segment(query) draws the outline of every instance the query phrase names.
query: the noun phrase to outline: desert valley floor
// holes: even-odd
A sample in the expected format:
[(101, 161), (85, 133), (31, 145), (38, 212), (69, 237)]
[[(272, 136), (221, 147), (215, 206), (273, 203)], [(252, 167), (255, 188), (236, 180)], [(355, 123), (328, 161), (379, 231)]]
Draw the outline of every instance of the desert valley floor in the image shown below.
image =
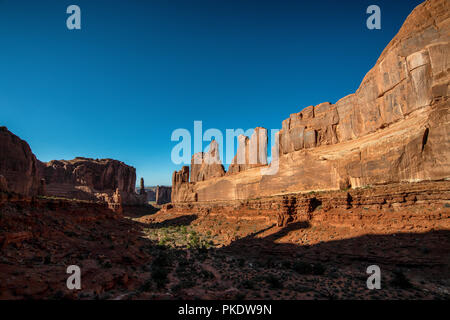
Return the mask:
[[(356, 205), (347, 209), (318, 206), (309, 213), (284, 227), (277, 227), (275, 223), (257, 210), (248, 209), (233, 215), (225, 215), (213, 210), (192, 210), (188, 213), (166, 208), (159, 211), (153, 207), (129, 207), (122, 215), (114, 213), (102, 205), (54, 198), (40, 198), (32, 202), (18, 199), (3, 204), (0, 217), (2, 240), (0, 263), (0, 299), (44, 298), (49, 299), (287, 299), (450, 299), (450, 277), (450, 209), (447, 201), (435, 201), (432, 205), (415, 197), (413, 207), (408, 199), (400, 193), (400, 205)], [(72, 264), (79, 265), (82, 271), (82, 290), (69, 291), (66, 286), (66, 267)], [(382, 273), (381, 290), (368, 290), (366, 268), (374, 264), (380, 266)], [(448, 196), (448, 182), (432, 183), (436, 192), (428, 191), (428, 198)], [(359, 189), (360, 197), (373, 198), (386, 193), (378, 188)], [(431, 184), (423, 184), (423, 188), (430, 189)]]

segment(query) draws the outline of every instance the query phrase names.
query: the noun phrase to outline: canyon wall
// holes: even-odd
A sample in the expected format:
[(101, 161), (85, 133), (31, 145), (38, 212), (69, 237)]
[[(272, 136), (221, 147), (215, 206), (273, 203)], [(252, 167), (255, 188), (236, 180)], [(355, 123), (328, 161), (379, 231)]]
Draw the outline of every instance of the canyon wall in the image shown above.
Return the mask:
[(145, 194), (141, 197), (135, 192), (136, 174), (136, 169), (120, 161), (111, 159), (94, 159), (78, 157), (72, 160), (53, 160), (47, 163), (39, 162), (39, 171), (46, 184), (46, 195), (87, 200), (99, 200), (107, 202), (112, 202), (113, 197), (120, 195), (122, 204), (133, 205), (145, 202)]
[(98, 159), (76, 158), (70, 161), (62, 160), (55, 160), (45, 163), (37, 160), (28, 144), (12, 133), (5, 127), (0, 127), (0, 187), (2, 192), (8, 192), (30, 197), (39, 195), (63, 197), (73, 199), (100, 201), (110, 203), (115, 207), (119, 207), (123, 204), (128, 205), (145, 204), (145, 200), (135, 193), (136, 172), (134, 168), (116, 160), (108, 159)]
[(165, 204), (171, 202), (171, 192), (172, 188), (167, 186), (157, 186), (156, 191), (156, 198), (155, 200), (157, 205), (160, 205)]
[(37, 195), (39, 186), (38, 161), (33, 153), (27, 142), (21, 139), (12, 133), (5, 127), (0, 127), (0, 175), (4, 177), (2, 179), (3, 190), (27, 196)]
[[(410, 14), (399, 32), (383, 51), (375, 66), (367, 74), (356, 92), (343, 98), (334, 104), (326, 103), (308, 107), (297, 113), (292, 114), (283, 123), (272, 151), (272, 164), (267, 165), (267, 130), (258, 127), (251, 139), (240, 135), (238, 152), (227, 173), (198, 177), (197, 170), (191, 166), (191, 177), (189, 181), (189, 166), (173, 174), (172, 203), (191, 202), (240, 200), (302, 192), (358, 188), (366, 186), (410, 182), (448, 180), (450, 176), (450, 124), (448, 92), (450, 61), (450, 0), (428, 0), (420, 5)], [(208, 165), (203, 165), (202, 172), (208, 172)]]

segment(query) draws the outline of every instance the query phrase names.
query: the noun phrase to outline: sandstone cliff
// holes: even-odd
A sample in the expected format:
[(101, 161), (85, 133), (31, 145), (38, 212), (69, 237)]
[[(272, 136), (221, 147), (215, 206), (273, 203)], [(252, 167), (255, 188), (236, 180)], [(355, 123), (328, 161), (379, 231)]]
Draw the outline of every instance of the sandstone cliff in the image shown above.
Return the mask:
[(0, 173), (3, 177), (2, 181), (3, 189), (7, 189), (8, 191), (27, 196), (32, 196), (37, 194), (39, 185), (38, 167), (38, 163), (28, 144), (12, 133), (5, 127), (0, 127)]
[(194, 154), (191, 161), (191, 173), (190, 178), (192, 182), (203, 181), (212, 178), (221, 177), (226, 173), (220, 159), (219, 152), (219, 147), (218, 143), (213, 139), (210, 144), (208, 152), (204, 153), (202, 152)]
[(54, 160), (47, 163), (40, 162), (39, 169), (41, 176), (46, 182), (46, 191), (47, 195), (87, 200), (99, 200), (110, 202), (120, 194), (121, 204), (138, 204), (145, 201), (141, 201), (139, 196), (135, 193), (136, 173), (136, 169), (120, 161), (111, 159), (93, 159), (78, 157), (72, 160)]
[(227, 174), (231, 174), (241, 172), (258, 166), (267, 165), (267, 146), (268, 140), (267, 133), (267, 129), (258, 127), (254, 129), (254, 131), (250, 139), (242, 134), (238, 138), (238, 146), (237, 153), (229, 167)]
[(45, 163), (37, 160), (28, 144), (12, 133), (5, 127), (0, 127), (0, 191), (13, 193), (29, 197), (40, 195), (64, 197), (74, 199), (98, 201), (110, 203), (114, 208), (119, 208), (123, 203), (132, 205), (145, 203), (145, 199), (137, 195), (135, 191), (136, 173), (135, 168), (116, 160), (108, 159), (96, 159), (78, 158), (69, 161), (63, 160), (55, 160)]
[[(323, 190), (345, 189), (390, 183), (445, 180), (450, 178), (449, 100), (448, 95), (450, 60), (450, 0), (428, 0), (417, 7), (409, 16), (399, 32), (384, 50), (373, 69), (368, 72), (357, 91), (333, 104), (325, 103), (308, 107), (297, 113), (292, 114), (283, 122), (274, 151), (279, 151), (279, 157), (275, 157), (270, 166), (264, 164), (264, 159), (251, 165), (249, 158), (259, 157), (259, 148), (249, 146), (252, 139), (240, 136), (238, 153), (225, 177), (212, 177), (201, 182), (194, 178), (189, 182), (185, 167), (182, 172), (174, 173), (172, 202), (250, 199), (265, 196)], [(235, 161), (240, 157), (244, 162)], [(277, 173), (268, 174), (270, 170)]]
[(171, 202), (171, 192), (172, 188), (167, 186), (157, 186), (156, 191), (156, 204), (159, 205), (165, 204)]

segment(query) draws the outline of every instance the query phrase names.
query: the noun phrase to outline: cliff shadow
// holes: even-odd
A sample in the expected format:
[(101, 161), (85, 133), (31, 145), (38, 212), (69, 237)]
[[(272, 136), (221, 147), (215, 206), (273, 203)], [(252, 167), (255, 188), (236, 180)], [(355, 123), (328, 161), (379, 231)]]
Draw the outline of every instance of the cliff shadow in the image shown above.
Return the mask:
[(123, 209), (124, 213), (123, 211), (124, 216), (131, 218), (139, 218), (148, 215), (152, 215), (158, 212), (161, 209), (149, 204), (144, 204), (146, 205), (138, 206), (124, 206)]
[(155, 229), (171, 227), (184, 226), (188, 226), (194, 221), (198, 218), (198, 216), (194, 214), (192, 215), (186, 215), (171, 219), (162, 221), (163, 222), (158, 222), (152, 223), (145, 225), (146, 228), (151, 229)]
[(349, 238), (316, 243), (311, 245), (283, 242), (283, 238), (293, 231), (310, 227), (307, 222), (295, 222), (270, 235), (263, 237), (257, 236), (272, 228), (267, 228), (261, 231), (239, 239), (220, 249), (223, 254), (232, 256), (265, 267), (272, 267), (289, 272), (301, 266), (302, 272), (313, 275), (327, 275), (332, 277), (335, 272), (340, 269), (353, 274), (358, 278), (367, 279), (366, 268), (371, 265), (379, 265), (382, 270), (386, 271), (390, 282), (397, 282), (398, 286), (413, 287), (409, 282), (408, 278), (414, 279), (417, 283), (421, 281), (435, 280), (445, 288), (442, 292), (450, 291), (450, 255), (450, 230), (437, 230), (421, 233), (368, 234)]

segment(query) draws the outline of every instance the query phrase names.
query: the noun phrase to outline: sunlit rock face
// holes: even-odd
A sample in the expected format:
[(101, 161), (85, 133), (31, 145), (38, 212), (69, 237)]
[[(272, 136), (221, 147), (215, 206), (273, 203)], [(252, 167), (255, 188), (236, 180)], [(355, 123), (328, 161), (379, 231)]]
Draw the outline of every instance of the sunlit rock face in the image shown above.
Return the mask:
[(219, 147), (218, 143), (213, 139), (210, 144), (208, 152), (204, 153), (202, 152), (194, 154), (191, 161), (191, 168), (190, 181), (192, 182), (203, 181), (212, 178), (221, 177), (226, 173), (220, 159)]
[[(450, 178), (450, 124), (448, 92), (450, 61), (450, 0), (430, 0), (421, 4), (411, 13), (398, 33), (383, 51), (375, 66), (367, 73), (357, 91), (333, 104), (328, 102), (304, 108), (283, 121), (272, 155), (275, 160), (269, 166), (261, 150), (267, 151), (266, 136), (256, 133), (251, 137), (239, 136), (237, 154), (225, 176), (199, 174), (200, 170), (190, 169), (195, 176), (190, 180), (175, 179), (177, 191), (172, 195), (172, 202), (243, 200), (282, 194), (324, 190), (334, 190), (395, 183), (442, 180)], [(273, 174), (266, 174), (268, 168)]]

